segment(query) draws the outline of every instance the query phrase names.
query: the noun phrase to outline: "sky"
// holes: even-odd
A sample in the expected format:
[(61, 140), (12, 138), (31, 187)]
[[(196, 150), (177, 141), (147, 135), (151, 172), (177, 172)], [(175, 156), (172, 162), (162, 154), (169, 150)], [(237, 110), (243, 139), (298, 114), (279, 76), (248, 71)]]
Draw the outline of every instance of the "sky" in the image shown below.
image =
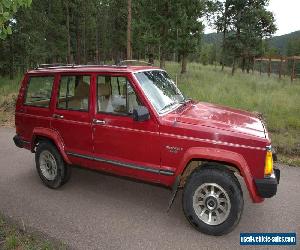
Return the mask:
[[(293, 32), (294, 31), (300, 30), (300, 0), (270, 0), (270, 3), (267, 9), (273, 12), (275, 19), (276, 24), (278, 31), (273, 35), (277, 36)], [(216, 31), (209, 27), (208, 27), (205, 28), (205, 33), (209, 33), (214, 32)]]

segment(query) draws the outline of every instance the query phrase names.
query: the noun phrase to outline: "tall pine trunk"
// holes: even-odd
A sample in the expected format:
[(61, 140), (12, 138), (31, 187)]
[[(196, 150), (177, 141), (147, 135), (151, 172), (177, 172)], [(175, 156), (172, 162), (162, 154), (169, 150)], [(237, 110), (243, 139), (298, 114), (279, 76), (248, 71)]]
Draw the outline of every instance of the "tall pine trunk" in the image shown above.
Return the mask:
[(127, 60), (131, 60), (132, 59), (132, 55), (131, 40), (131, 27), (132, 17), (131, 0), (128, 0), (127, 5), (128, 10), (127, 23)]
[(83, 45), (83, 63), (86, 64), (87, 64), (87, 53), (86, 38), (86, 11), (84, 14), (84, 19), (83, 26), (84, 24), (83, 31), (83, 39), (82, 37)]
[(183, 74), (187, 72), (187, 53), (183, 53), (182, 56), (182, 61), (181, 74)]
[(247, 63), (247, 70), (246, 68), (248, 75), (250, 71), (250, 64), (252, 63), (250, 57), (251, 56), (248, 56)]
[(99, 49), (99, 27), (98, 23), (99, 21), (97, 16), (96, 27), (96, 64), (100, 64)]
[(13, 44), (13, 40), (12, 36), (9, 36), (9, 48), (10, 54), (9, 52), (10, 56), (9, 61), (10, 61), (9, 66), (9, 76), (11, 80), (14, 78), (14, 57)]
[(242, 56), (242, 71), (244, 74), (246, 64), (246, 60), (245, 56)]
[(70, 64), (71, 62), (71, 45), (70, 28), (70, 21), (69, 4), (69, 0), (67, 0), (66, 3), (66, 20), (67, 36), (67, 63)]
[(232, 69), (232, 73), (231, 71), (232, 75), (234, 75), (236, 68), (236, 57), (233, 58)]
[(79, 23), (77, 22), (76, 40), (77, 45), (76, 48), (76, 62), (77, 64), (81, 64), (81, 37)]
[(226, 42), (225, 44), (226, 40), (227, 23), (228, 1), (227, 0), (225, 2), (224, 18), (223, 27), (223, 35), (222, 52), (221, 59), (222, 67), (222, 71), (224, 70), (225, 62), (225, 58)]
[(163, 51), (162, 52), (160, 56), (160, 68), (164, 69), (165, 67), (165, 55)]
[[(235, 51), (233, 59), (232, 70), (232, 75), (234, 75), (236, 68), (236, 60), (240, 58), (241, 54), (239, 50), (237, 51)], [(240, 38), (241, 30), (239, 22), (237, 24), (237, 33), (236, 31), (237, 42), (240, 42), (241, 39)], [(238, 16), (238, 20), (242, 19), (241, 18), (241, 14), (239, 11)]]

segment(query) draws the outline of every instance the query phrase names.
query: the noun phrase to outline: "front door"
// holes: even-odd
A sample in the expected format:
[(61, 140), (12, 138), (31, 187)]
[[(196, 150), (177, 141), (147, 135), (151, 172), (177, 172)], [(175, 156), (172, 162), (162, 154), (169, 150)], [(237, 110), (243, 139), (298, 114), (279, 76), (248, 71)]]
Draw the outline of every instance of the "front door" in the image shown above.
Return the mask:
[(77, 165), (87, 166), (90, 164), (89, 160), (83, 157), (92, 154), (92, 139), (91, 116), (89, 111), (90, 107), (90, 82), (91, 77), (88, 75), (77, 74), (71, 75), (66, 75), (62, 74), (59, 78), (59, 85), (57, 91), (56, 103), (53, 114), (53, 118), (51, 124), (52, 128), (58, 131), (64, 143), (66, 153), (70, 158), (73, 164), (79, 164)]
[(99, 167), (118, 174), (151, 181), (157, 181), (160, 167), (160, 160), (159, 137), (158, 126), (155, 120), (151, 119), (141, 122), (134, 121), (132, 117), (133, 109), (142, 104), (135, 91), (133, 86), (125, 75), (118, 75), (114, 76), (108, 75), (98, 75), (96, 78), (96, 113), (93, 120), (93, 140), (95, 160), (99, 163)]

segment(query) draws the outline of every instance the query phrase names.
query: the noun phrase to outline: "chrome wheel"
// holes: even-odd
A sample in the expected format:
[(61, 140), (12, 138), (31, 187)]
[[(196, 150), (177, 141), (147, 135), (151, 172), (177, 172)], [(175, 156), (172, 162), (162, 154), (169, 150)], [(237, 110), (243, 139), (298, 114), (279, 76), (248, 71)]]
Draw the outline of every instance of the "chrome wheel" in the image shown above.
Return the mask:
[(197, 188), (193, 196), (193, 207), (196, 214), (200, 220), (209, 225), (218, 225), (224, 222), (228, 217), (230, 212), (231, 206), (230, 200), (228, 195), (226, 191), (219, 185), (215, 183), (205, 183)]
[(57, 165), (56, 161), (54, 157), (48, 150), (43, 150), (40, 155), (39, 160), (40, 169), (42, 174), (47, 180), (52, 181), (56, 178), (57, 174)]

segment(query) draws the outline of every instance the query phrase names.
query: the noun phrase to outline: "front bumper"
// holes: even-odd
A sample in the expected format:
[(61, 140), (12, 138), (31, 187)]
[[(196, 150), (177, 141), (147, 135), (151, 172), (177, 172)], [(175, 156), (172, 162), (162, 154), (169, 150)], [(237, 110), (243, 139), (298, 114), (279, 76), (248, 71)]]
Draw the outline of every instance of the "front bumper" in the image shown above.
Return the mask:
[(269, 198), (273, 197), (276, 193), (277, 191), (277, 187), (279, 183), (280, 179), (280, 170), (278, 169), (274, 169), (274, 172), (270, 177), (262, 179), (256, 179), (254, 180), (257, 188), (258, 193), (261, 197), (265, 198)]

